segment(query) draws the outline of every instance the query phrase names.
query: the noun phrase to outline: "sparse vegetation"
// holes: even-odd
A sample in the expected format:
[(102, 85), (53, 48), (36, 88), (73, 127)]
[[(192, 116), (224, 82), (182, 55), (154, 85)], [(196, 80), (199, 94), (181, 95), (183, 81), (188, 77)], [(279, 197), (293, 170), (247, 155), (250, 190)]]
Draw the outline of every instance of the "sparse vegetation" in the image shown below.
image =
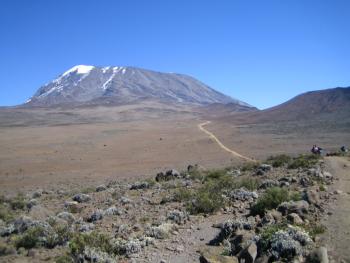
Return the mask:
[(112, 244), (110, 243), (111, 237), (105, 234), (94, 231), (94, 232), (89, 233), (87, 234), (83, 234), (79, 233), (75, 235), (74, 236), (69, 242), (69, 246), (71, 253), (73, 256), (77, 256), (83, 253), (84, 249), (88, 246), (89, 247), (98, 248), (100, 251), (105, 252), (111, 255), (114, 251)]
[(290, 156), (284, 154), (280, 154), (280, 155), (271, 156), (267, 159), (266, 163), (270, 164), (275, 168), (284, 166), (288, 164), (289, 164), (292, 159)]
[(254, 215), (264, 215), (264, 213), (268, 210), (274, 209), (278, 207), (282, 202), (284, 202), (292, 200), (296, 201), (301, 199), (300, 193), (296, 192), (290, 192), (286, 189), (277, 187), (273, 187), (273, 188), (268, 189), (264, 195), (260, 198), (259, 198), (257, 202), (251, 209), (251, 213)]
[(22, 247), (26, 249), (30, 249), (41, 245), (42, 238), (44, 235), (44, 229), (41, 227), (33, 227), (26, 231), (23, 235), (17, 236), (17, 238), (15, 240), (15, 246), (18, 248)]
[(9, 200), (10, 207), (14, 210), (22, 210), (26, 208), (26, 203), (25, 198), (23, 194), (18, 194), (17, 196)]
[(307, 155), (299, 155), (298, 157), (294, 158), (290, 161), (288, 165), (288, 169), (306, 168), (310, 168), (316, 164), (318, 164), (317, 163), (321, 157), (319, 155), (313, 154), (309, 154)]
[(9, 209), (7, 205), (3, 204), (0, 204), (0, 219), (4, 221), (4, 222), (8, 222), (14, 219), (14, 217), (13, 212)]

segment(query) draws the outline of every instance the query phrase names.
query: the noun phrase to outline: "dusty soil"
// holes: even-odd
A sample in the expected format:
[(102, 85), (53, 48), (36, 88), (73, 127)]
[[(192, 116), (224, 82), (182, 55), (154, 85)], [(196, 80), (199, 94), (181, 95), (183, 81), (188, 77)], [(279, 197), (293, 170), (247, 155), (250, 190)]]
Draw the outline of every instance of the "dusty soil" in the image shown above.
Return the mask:
[[(129, 179), (137, 177), (152, 177), (156, 172), (169, 168), (184, 170), (190, 164), (199, 164), (206, 168), (221, 167), (243, 161), (221, 148), (216, 141), (199, 129), (198, 125), (206, 121), (207, 116), (195, 109), (184, 106), (180, 108), (175, 105), (158, 105), (153, 103), (144, 105), (127, 105), (115, 107), (105, 107), (73, 109), (0, 109), (0, 191), (5, 193), (33, 189), (38, 187), (63, 186), (68, 184), (79, 185), (83, 182), (86, 186), (104, 182), (115, 178)], [(338, 124), (331, 126), (324, 122), (318, 123), (246, 124), (240, 125), (227, 119), (214, 119), (204, 127), (216, 136), (226, 147), (247, 157), (255, 159), (263, 159), (272, 154), (283, 153), (295, 154), (307, 152), (314, 143), (329, 149), (336, 149), (350, 140), (349, 127), (345, 124)]]
[(330, 204), (328, 208), (330, 214), (323, 219), (323, 224), (327, 227), (327, 231), (322, 238), (322, 241), (329, 250), (329, 253), (336, 262), (350, 262), (350, 253), (349, 249), (350, 241), (350, 172), (350, 158), (332, 157), (326, 159), (326, 163), (330, 170), (336, 178), (336, 180), (330, 188), (330, 192), (339, 190), (343, 193), (338, 194), (335, 201)]

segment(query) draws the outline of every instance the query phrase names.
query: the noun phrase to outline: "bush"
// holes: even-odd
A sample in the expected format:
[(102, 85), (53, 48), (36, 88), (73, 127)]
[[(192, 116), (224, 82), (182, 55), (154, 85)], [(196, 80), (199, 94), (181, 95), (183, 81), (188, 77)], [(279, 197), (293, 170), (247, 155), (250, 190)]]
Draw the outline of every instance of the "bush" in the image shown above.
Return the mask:
[(252, 206), (251, 210), (251, 214), (254, 215), (259, 215), (263, 216), (266, 211), (269, 210), (277, 208), (282, 202), (285, 202), (291, 200), (290, 198), (291, 198), (289, 193), (286, 189), (277, 187), (273, 187), (273, 188), (268, 189), (264, 195), (260, 198), (258, 200), (256, 204)]
[(297, 157), (292, 159), (288, 166), (288, 169), (307, 168), (310, 168), (316, 164), (321, 157), (318, 155), (312, 154), (308, 154), (310, 155), (301, 155)]
[(44, 229), (41, 227), (33, 227), (28, 230), (22, 235), (17, 237), (15, 241), (15, 245), (17, 249), (21, 247), (23, 247), (26, 249), (30, 249), (38, 246), (41, 245), (41, 239), (44, 235)]
[(18, 194), (16, 197), (10, 200), (9, 201), (10, 207), (14, 210), (22, 210), (26, 208), (26, 202), (24, 196), (22, 194)]
[(67, 255), (61, 255), (63, 256), (59, 256), (55, 258), (55, 263), (74, 263), (74, 261), (71, 256)]
[(193, 195), (193, 191), (190, 190), (185, 188), (178, 188), (174, 193), (173, 201), (179, 202), (183, 202), (190, 201), (192, 199)]
[(14, 215), (12, 213), (8, 208), (7, 206), (0, 204), (0, 219), (4, 221), (4, 222), (8, 222), (14, 219)]
[(281, 155), (271, 156), (269, 157), (266, 162), (274, 167), (281, 167), (288, 164), (291, 160), (291, 157), (287, 155), (283, 154), (279, 154)]
[(110, 254), (112, 254), (114, 251), (112, 244), (110, 242), (111, 238), (103, 233), (99, 233), (94, 231), (88, 234), (76, 234), (71, 240), (69, 244), (69, 247), (72, 255), (77, 256), (83, 253), (84, 249), (88, 246), (88, 247), (97, 248), (101, 251)]
[(191, 214), (208, 213), (212, 213), (218, 210), (224, 206), (225, 202), (224, 203), (224, 198), (222, 196), (222, 187), (219, 182), (219, 184), (211, 180), (207, 182), (194, 194), (193, 199), (188, 205), (187, 208)]
[(239, 180), (238, 181), (235, 187), (236, 188), (243, 188), (241, 187), (248, 189), (249, 191), (253, 191), (257, 189), (260, 184), (260, 180), (255, 178), (243, 178)]
[(70, 230), (69, 226), (65, 225), (54, 225), (53, 228), (54, 228), (54, 232), (50, 235), (47, 238), (47, 242), (46, 246), (49, 248), (53, 248), (58, 245), (63, 245), (67, 242), (68, 242), (71, 237), (72, 237), (72, 233)]
[(250, 171), (258, 168), (259, 167), (259, 163), (253, 162), (248, 162), (241, 167), (241, 171)]
[(287, 227), (287, 225), (283, 223), (279, 224), (269, 225), (261, 229), (260, 236), (259, 245), (263, 251), (265, 251), (269, 248), (270, 244), (270, 241), (273, 235), (280, 230), (285, 230)]

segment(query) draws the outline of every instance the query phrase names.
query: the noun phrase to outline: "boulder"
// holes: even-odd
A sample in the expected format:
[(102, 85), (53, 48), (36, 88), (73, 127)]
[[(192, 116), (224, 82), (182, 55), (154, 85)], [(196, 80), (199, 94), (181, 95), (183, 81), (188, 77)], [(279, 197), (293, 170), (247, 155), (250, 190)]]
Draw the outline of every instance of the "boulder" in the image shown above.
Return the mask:
[(89, 219), (88, 217), (88, 222), (95, 222), (103, 219), (103, 211), (99, 209), (95, 211), (90, 215)]
[(36, 190), (35, 192), (33, 192), (31, 196), (33, 199), (41, 197), (43, 193), (43, 190), (41, 189)]
[(68, 212), (62, 212), (58, 214), (57, 213), (57, 217), (64, 220), (69, 223), (71, 224), (72, 223), (76, 220), (75, 219), (74, 215)]
[(288, 215), (287, 218), (292, 224), (297, 225), (303, 224), (303, 221), (298, 214), (294, 213), (292, 213)]
[(189, 218), (189, 215), (185, 212), (184, 212), (177, 210), (172, 210), (174, 211), (170, 211), (167, 216), (167, 219), (172, 221), (177, 224), (182, 225), (180, 224), (185, 224)]
[(273, 166), (268, 164), (261, 164), (258, 169), (260, 169), (264, 171), (265, 172), (272, 171), (273, 170)]
[(306, 192), (305, 190), (304, 196), (305, 200), (310, 204), (312, 204), (318, 206), (320, 203), (319, 193), (317, 191), (313, 190), (307, 190)]
[(38, 203), (37, 199), (32, 199), (28, 201), (27, 206), (29, 209), (30, 209), (35, 206), (39, 204)]
[(228, 195), (231, 199), (236, 200), (245, 201), (249, 201), (251, 202), (258, 198), (258, 194), (254, 191), (249, 191), (244, 188), (239, 188), (241, 189), (236, 189), (230, 192), (229, 193)]
[(101, 192), (107, 190), (107, 187), (103, 184), (104, 185), (100, 185), (96, 187), (96, 192)]
[(259, 189), (266, 189), (271, 187), (278, 186), (279, 184), (279, 182), (275, 180), (269, 179), (265, 179), (267, 180), (263, 180), (259, 187)]
[(240, 252), (237, 256), (239, 258), (240, 262), (249, 263), (254, 263), (255, 260), (257, 255), (257, 247), (255, 243), (253, 242), (251, 242), (247, 247)]
[(108, 216), (117, 215), (121, 215), (122, 213), (121, 209), (119, 209), (114, 206), (108, 208), (104, 211), (104, 215)]
[(296, 213), (300, 216), (302, 216), (307, 213), (308, 213), (309, 208), (309, 204), (306, 201), (302, 200), (300, 201), (294, 201), (284, 202), (278, 206), (277, 210), (283, 214), (284, 215), (286, 215), (292, 213)]
[(200, 251), (201, 257), (200, 255), (199, 261), (202, 263), (239, 263), (238, 258), (233, 256), (226, 256), (222, 255), (222, 248), (218, 246), (213, 246), (215, 247), (208, 247), (204, 248)]
[(162, 172), (158, 173), (155, 178), (157, 182), (162, 181), (167, 181), (175, 179), (180, 177), (180, 173), (176, 170), (174, 169), (172, 169), (165, 172), (166, 173)]
[(320, 247), (313, 250), (308, 257), (308, 261), (306, 262), (323, 263), (327, 263), (329, 262), (327, 250), (325, 247)]
[(137, 182), (133, 183), (130, 187), (130, 190), (147, 189), (150, 187), (150, 186), (148, 182)]
[(77, 194), (73, 196), (73, 201), (75, 201), (79, 203), (87, 202), (91, 200), (91, 197), (89, 195), (81, 193)]

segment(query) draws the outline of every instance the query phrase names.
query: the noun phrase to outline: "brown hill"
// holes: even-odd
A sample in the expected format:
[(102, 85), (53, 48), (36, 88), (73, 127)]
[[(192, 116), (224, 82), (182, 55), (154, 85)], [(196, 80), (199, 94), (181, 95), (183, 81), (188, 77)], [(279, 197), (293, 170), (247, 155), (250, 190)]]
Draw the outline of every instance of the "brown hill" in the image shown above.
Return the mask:
[[(337, 88), (308, 92), (297, 96), (286, 102), (277, 106), (264, 110), (239, 113), (229, 117), (230, 120), (241, 123), (254, 123), (268, 122), (291, 121), (306, 120), (310, 119), (314, 120), (319, 119), (331, 119), (335, 120), (350, 119), (350, 87), (344, 88)], [(227, 119), (229, 113), (224, 117), (220, 117), (220, 119)]]

